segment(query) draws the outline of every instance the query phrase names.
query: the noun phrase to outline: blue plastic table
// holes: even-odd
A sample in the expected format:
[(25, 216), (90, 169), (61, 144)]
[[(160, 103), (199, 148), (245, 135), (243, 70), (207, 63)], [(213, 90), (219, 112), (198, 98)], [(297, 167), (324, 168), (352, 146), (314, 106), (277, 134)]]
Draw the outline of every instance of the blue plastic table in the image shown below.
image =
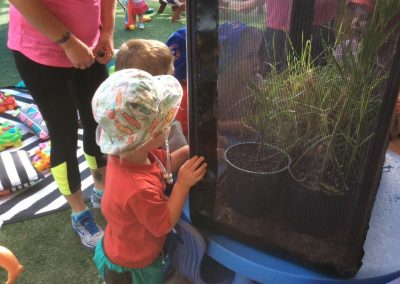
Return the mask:
[(386, 156), (381, 181), (372, 213), (369, 229), (364, 246), (365, 253), (362, 267), (355, 277), (347, 280), (333, 278), (308, 269), (294, 263), (270, 255), (218, 234), (208, 234), (208, 254), (218, 262), (235, 272), (234, 284), (251, 283), (255, 281), (262, 283), (337, 283), (341, 282), (362, 283), (386, 283), (400, 277), (400, 156), (388, 150)]

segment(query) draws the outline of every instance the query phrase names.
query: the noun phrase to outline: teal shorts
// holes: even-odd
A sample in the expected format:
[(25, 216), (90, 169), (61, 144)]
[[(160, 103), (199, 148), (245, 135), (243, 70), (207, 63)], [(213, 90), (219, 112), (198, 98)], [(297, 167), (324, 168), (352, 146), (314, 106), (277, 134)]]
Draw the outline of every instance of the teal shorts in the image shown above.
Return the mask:
[[(146, 267), (142, 268), (126, 268), (113, 263), (109, 260), (104, 251), (103, 246), (103, 238), (98, 243), (95, 250), (95, 254), (93, 259), (99, 271), (102, 278), (106, 280), (110, 277), (110, 275), (109, 271), (116, 275), (120, 274), (125, 276), (130, 274), (131, 283), (139, 284), (144, 283), (142, 284), (155, 283), (153, 284), (163, 283), (162, 264), (162, 258), (158, 257), (153, 263)], [(109, 275), (105, 275), (108, 273)]]

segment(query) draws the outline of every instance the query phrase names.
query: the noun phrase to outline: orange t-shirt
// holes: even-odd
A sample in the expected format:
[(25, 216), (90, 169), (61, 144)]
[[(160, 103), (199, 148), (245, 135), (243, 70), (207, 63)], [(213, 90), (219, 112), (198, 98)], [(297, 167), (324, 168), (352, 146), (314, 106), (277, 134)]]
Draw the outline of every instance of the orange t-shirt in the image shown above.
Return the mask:
[(185, 80), (180, 81), (183, 90), (183, 94), (179, 110), (178, 111), (175, 119), (181, 123), (182, 129), (184, 135), (187, 136), (188, 132), (188, 103), (187, 98), (188, 94), (187, 89), (187, 81)]
[(104, 250), (109, 259), (114, 263), (127, 268), (142, 268), (151, 264), (159, 255), (162, 249), (166, 235), (171, 229), (171, 225), (167, 203), (167, 199), (164, 195), (165, 185), (162, 172), (154, 158), (155, 155), (165, 166), (166, 154), (164, 150), (153, 150), (149, 156), (151, 164), (137, 164), (122, 160), (116, 156), (109, 156), (107, 170), (104, 195), (102, 199), (102, 212), (107, 221), (104, 238)]

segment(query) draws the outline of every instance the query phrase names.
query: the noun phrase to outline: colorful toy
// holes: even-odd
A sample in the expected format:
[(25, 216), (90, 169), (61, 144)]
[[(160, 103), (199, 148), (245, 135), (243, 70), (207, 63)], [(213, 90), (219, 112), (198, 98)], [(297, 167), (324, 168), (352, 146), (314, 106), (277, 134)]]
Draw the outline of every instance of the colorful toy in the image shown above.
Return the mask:
[(15, 111), (14, 117), (15, 115), (23, 124), (29, 128), (38, 136), (40, 140), (44, 141), (49, 139), (49, 135), (47, 127), (43, 118), (38, 108), (35, 104), (30, 104), (25, 107), (19, 110)]
[(14, 284), (17, 278), (24, 270), (24, 268), (20, 263), (12, 252), (8, 249), (2, 246), (0, 246), (0, 267), (2, 267), (6, 270), (8, 274), (8, 278), (6, 282), (6, 284)]
[(34, 166), (40, 173), (44, 173), (44, 172), (49, 170), (50, 168), (50, 153), (51, 145), (50, 141), (46, 143), (40, 143), (39, 145), (39, 149), (36, 149), (34, 155), (32, 159), (32, 162)]
[(8, 110), (13, 110), (17, 108), (18, 106), (14, 98), (11, 94), (4, 92), (0, 91), (0, 113), (3, 113)]
[(21, 130), (14, 125), (7, 121), (1, 124), (0, 125), (0, 151), (3, 151), (5, 148), (10, 147), (18, 147), (22, 145), (22, 137)]

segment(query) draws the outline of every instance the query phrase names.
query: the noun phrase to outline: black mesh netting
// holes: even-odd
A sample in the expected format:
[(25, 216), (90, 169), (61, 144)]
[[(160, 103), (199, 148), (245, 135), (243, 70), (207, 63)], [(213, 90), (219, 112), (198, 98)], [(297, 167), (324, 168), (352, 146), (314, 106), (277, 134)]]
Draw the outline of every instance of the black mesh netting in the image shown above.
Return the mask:
[[(195, 141), (191, 144), (201, 150), (207, 145), (205, 152), (216, 156), (216, 164), (211, 168), (214, 172), (207, 183), (191, 193), (191, 211), (195, 223), (211, 226), (263, 249), (285, 255), (342, 276), (354, 276), (361, 264), (362, 248), (379, 180), (389, 119), (397, 95), (399, 76), (399, 61), (394, 59), (399, 39), (400, 1), (287, 0), (225, 1), (220, 0), (216, 34), (204, 35), (196, 30), (202, 27), (195, 23), (202, 17), (195, 17), (191, 32), (193, 37), (215, 37), (217, 60), (215, 92), (196, 93), (200, 98), (191, 105), (191, 111), (202, 112), (204, 108), (213, 109), (215, 145), (210, 145), (210, 135), (202, 135), (202, 127), (211, 119), (201, 114), (193, 114), (197, 126), (193, 129)], [(201, 41), (192, 40), (192, 52), (201, 52)], [(198, 5), (192, 8), (200, 14), (212, 13)], [(201, 63), (202, 54), (197, 54), (191, 63)], [(203, 82), (193, 79), (192, 86), (202, 88)], [(191, 71), (201, 73), (201, 66)]]

